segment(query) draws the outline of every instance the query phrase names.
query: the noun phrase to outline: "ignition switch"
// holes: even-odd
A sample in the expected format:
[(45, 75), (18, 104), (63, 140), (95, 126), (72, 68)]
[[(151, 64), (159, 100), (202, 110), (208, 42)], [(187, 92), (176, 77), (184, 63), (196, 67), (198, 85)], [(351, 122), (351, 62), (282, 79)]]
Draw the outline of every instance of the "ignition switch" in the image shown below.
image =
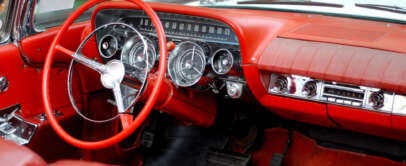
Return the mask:
[(228, 80), (226, 80), (227, 95), (232, 98), (235, 99), (236, 99), (240, 98), (243, 92), (243, 84), (241, 79), (237, 77), (229, 77)]

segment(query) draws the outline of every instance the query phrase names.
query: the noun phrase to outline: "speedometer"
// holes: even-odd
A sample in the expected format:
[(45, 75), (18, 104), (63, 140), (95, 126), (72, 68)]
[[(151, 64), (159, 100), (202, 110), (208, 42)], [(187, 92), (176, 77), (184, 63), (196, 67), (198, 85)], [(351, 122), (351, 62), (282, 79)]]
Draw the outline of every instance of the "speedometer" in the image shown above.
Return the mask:
[[(124, 44), (123, 49), (121, 55), (121, 59), (125, 65), (126, 64), (127, 64), (131, 66), (140, 71), (145, 71), (146, 68), (148, 72), (154, 66), (156, 58), (156, 53), (155, 48), (152, 42), (152, 41), (145, 37), (143, 37), (144, 41), (139, 37), (137, 36), (133, 36), (135, 37), (132, 37)], [(144, 43), (145, 40), (147, 46), (146, 55), (144, 52)]]
[(171, 78), (173, 83), (179, 86), (185, 87), (194, 85), (199, 81), (203, 74), (206, 64), (206, 60), (205, 56), (204, 51), (200, 46), (193, 42), (186, 41), (181, 43), (176, 47), (168, 61), (168, 72)]

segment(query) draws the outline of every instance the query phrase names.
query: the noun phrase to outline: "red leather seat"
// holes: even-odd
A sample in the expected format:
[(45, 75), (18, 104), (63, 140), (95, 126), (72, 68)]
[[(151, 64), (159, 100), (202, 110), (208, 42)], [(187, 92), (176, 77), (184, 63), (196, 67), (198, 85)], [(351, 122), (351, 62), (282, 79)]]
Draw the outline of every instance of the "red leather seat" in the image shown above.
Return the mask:
[(49, 166), (110, 166), (108, 165), (96, 162), (83, 161), (77, 160), (61, 160), (59, 161), (58, 161), (54, 163), (49, 164)]
[[(1, 138), (0, 139), (0, 165), (9, 166), (46, 166), (48, 163), (44, 160), (37, 154), (32, 151), (28, 148), (27, 147), (18, 145), (13, 142), (5, 140)], [(48, 165), (54, 166), (65, 166), (63, 165), (70, 166), (108, 166), (105, 164), (95, 162), (91, 162), (76, 160), (62, 160)]]

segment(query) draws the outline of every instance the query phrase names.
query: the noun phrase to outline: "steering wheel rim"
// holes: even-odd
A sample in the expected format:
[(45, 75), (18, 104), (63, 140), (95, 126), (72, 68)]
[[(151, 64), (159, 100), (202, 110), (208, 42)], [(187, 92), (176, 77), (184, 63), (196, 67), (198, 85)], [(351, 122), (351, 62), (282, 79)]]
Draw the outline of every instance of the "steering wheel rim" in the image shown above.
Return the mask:
[(158, 76), (151, 93), (146, 102), (145, 105), (138, 115), (129, 126), (117, 134), (109, 138), (98, 141), (84, 141), (73, 137), (69, 134), (61, 127), (53, 113), (49, 93), (49, 80), (51, 67), (54, 56), (57, 50), (73, 57), (72, 51), (69, 50), (60, 45), (60, 40), (69, 27), (75, 19), (88, 9), (106, 0), (92, 0), (87, 2), (80, 7), (73, 13), (70, 15), (61, 27), (51, 44), (50, 48), (47, 55), (43, 69), (42, 80), (42, 95), (45, 112), (52, 127), (59, 136), (67, 142), (76, 147), (86, 149), (99, 149), (111, 146), (123, 140), (135, 131), (147, 117), (152, 109), (157, 99), (163, 83), (165, 76), (167, 61), (167, 52), (166, 39), (163, 27), (158, 17), (151, 7), (142, 1), (140, 0), (126, 0), (136, 5), (146, 12), (146, 13), (151, 19), (156, 30), (159, 42), (160, 53), (160, 57), (158, 69)]

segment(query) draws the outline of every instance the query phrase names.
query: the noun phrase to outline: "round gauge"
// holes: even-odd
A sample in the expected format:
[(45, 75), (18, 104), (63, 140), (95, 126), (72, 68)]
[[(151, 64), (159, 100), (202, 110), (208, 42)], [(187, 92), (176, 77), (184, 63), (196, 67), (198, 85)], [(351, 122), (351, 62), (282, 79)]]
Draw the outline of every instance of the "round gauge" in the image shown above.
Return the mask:
[(211, 59), (211, 66), (213, 70), (216, 74), (222, 75), (227, 73), (232, 69), (234, 60), (232, 53), (229, 50), (225, 49), (218, 49), (213, 55)]
[(206, 62), (204, 51), (200, 46), (195, 43), (187, 41), (188, 42), (183, 42), (178, 45), (173, 52), (168, 61), (168, 72), (172, 80), (176, 85), (184, 87), (191, 86), (198, 82), (202, 76), (205, 68)]
[(108, 34), (108, 35), (103, 36), (100, 41), (99, 44), (98, 48), (100, 53), (103, 58), (110, 58), (116, 54), (119, 48), (118, 47), (118, 42), (117, 38), (113, 36)]
[[(145, 37), (143, 37), (144, 41), (138, 36), (137, 35), (133, 37), (132, 37), (124, 44), (123, 49), (121, 55), (121, 59), (123, 63), (135, 68), (135, 69), (143, 71), (147, 69), (147, 71), (151, 70), (155, 63), (156, 57), (156, 53), (154, 45), (152, 41)], [(144, 42), (146, 42), (147, 48), (148, 49), (144, 50)], [(147, 64), (148, 66), (148, 70), (147, 68)]]

